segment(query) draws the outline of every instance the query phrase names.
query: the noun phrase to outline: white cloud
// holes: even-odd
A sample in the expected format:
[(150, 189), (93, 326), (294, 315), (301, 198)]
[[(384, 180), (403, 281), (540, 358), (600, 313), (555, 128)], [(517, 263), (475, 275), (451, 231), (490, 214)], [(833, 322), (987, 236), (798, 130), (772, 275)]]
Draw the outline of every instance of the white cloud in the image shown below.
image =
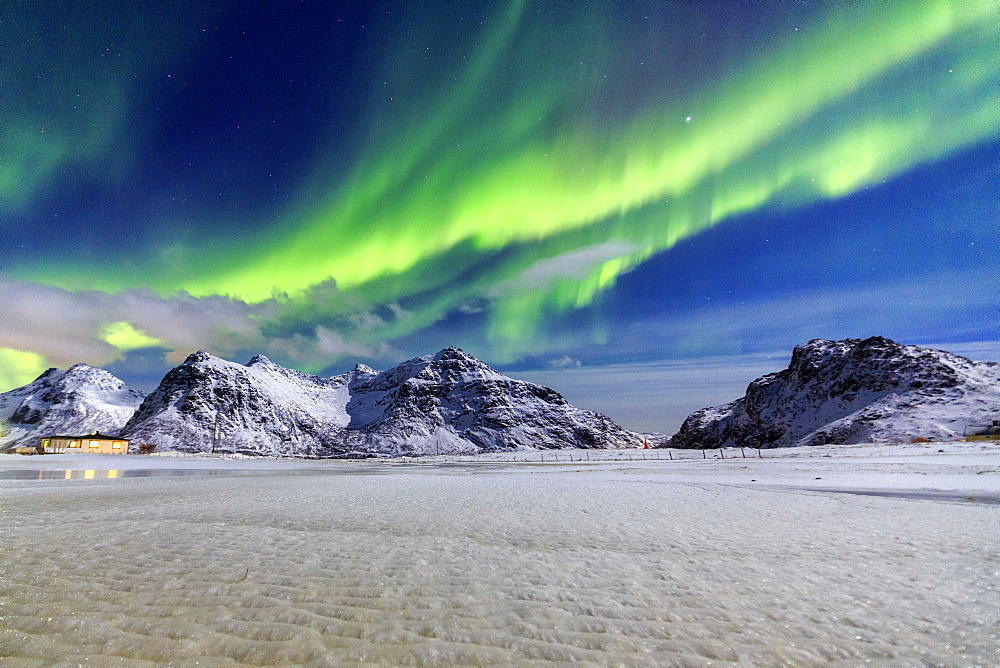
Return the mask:
[(555, 257), (542, 259), (535, 262), (517, 276), (494, 284), (488, 292), (488, 297), (498, 297), (508, 294), (530, 290), (535, 291), (543, 290), (558, 279), (582, 280), (596, 267), (608, 261), (628, 255), (639, 249), (636, 245), (618, 241), (613, 241), (589, 246), (564, 253)]
[(413, 314), (405, 310), (396, 302), (391, 302), (386, 304), (386, 306), (390, 311), (395, 319), (401, 321), (407, 320), (413, 317)]
[(299, 333), (283, 338), (275, 338), (268, 341), (266, 347), (268, 355), (289, 360), (294, 364), (306, 366), (325, 365), (331, 360), (350, 355), (364, 357), (374, 357), (373, 350), (360, 344), (348, 341), (339, 334), (321, 326), (316, 326), (310, 336)]
[(559, 369), (564, 368), (580, 367), (582, 365), (580, 360), (572, 358), (568, 355), (564, 355), (564, 356), (550, 360), (548, 363), (549, 368), (550, 367)]
[(149, 336), (160, 340), (181, 359), (194, 350), (202, 348), (224, 353), (231, 350), (261, 345), (264, 340), (258, 324), (253, 318), (254, 307), (239, 301), (221, 297), (196, 298), (184, 293), (162, 298), (147, 290), (134, 290), (113, 294), (96, 291), (70, 291), (38, 284), (0, 279), (0, 346), (41, 354), (54, 365), (64, 366), (83, 361), (99, 365), (109, 363), (121, 357), (121, 351), (104, 340), (107, 326), (111, 323), (126, 323)]
[[(102, 367), (121, 359), (126, 351), (136, 347), (132, 336), (130, 346), (112, 345), (116, 338), (108, 336), (109, 327), (127, 328), (161, 344), (170, 363), (178, 363), (199, 348), (227, 358), (248, 351), (263, 352), (288, 365), (322, 368), (343, 357), (375, 357), (396, 353), (387, 343), (362, 344), (350, 339), (350, 332), (370, 333), (387, 324), (383, 318), (360, 307), (354, 309), (336, 294), (335, 285), (327, 286), (319, 297), (329, 301), (340, 299), (340, 321), (346, 323), (346, 333), (319, 325), (289, 334), (269, 331), (266, 325), (295, 315), (301, 304), (281, 298), (253, 304), (221, 296), (195, 297), (183, 292), (165, 298), (142, 288), (114, 294), (97, 291), (71, 291), (49, 286), (0, 278), (0, 348), (38, 355), (48, 365), (65, 368), (80, 361)], [(386, 305), (394, 318), (413, 317), (396, 304)]]
[(369, 311), (361, 311), (347, 315), (347, 321), (355, 328), (362, 331), (367, 331), (377, 329), (386, 325), (385, 319), (374, 313)]

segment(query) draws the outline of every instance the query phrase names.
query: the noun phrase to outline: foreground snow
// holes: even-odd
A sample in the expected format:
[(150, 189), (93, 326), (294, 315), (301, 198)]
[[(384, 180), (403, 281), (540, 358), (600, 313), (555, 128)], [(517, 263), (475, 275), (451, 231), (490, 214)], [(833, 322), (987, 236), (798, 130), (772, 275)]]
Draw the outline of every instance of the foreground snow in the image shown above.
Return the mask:
[(626, 474), (666, 482), (696, 482), (733, 485), (786, 486), (831, 489), (885, 491), (933, 491), (963, 493), (1000, 494), (1000, 442), (949, 442), (910, 444), (869, 444), (781, 448), (764, 450), (732, 448), (704, 451), (665, 449), (605, 451), (600, 450), (522, 451), (483, 454), (474, 456), (429, 456), (416, 458), (345, 460), (312, 460), (164, 452), (150, 456), (69, 454), (30, 456), (0, 454), (0, 478), (12, 471), (80, 472), (97, 470), (96, 478), (105, 478), (108, 470), (115, 471), (114, 477), (127, 477), (127, 471), (168, 473), (188, 471), (273, 474), (412, 473), (465, 469), (479, 473), (580, 474), (609, 478)]
[[(220, 665), (385, 663), (433, 665), (586, 661), (635, 665), (692, 664), (898, 664), (997, 665), (1000, 553), (995, 535), (1000, 506), (965, 499), (995, 500), (1000, 492), (1000, 449), (996, 444), (940, 443), (916, 445), (765, 450), (763, 459), (684, 452), (671, 462), (666, 451), (568, 452), (498, 454), (470, 460), (348, 462), (79, 455), (32, 457), (0, 456), (0, 470), (230, 471), (243, 475), (0, 481), (0, 658), (17, 666), (64, 661), (133, 666), (166, 661)], [(841, 490), (903, 492), (911, 499), (830, 492)]]

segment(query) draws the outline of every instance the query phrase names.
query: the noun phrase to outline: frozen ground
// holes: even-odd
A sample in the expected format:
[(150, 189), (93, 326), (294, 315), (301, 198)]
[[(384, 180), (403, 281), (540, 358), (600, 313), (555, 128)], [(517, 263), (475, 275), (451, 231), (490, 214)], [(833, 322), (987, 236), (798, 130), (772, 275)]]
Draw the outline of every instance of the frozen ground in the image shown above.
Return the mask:
[(239, 665), (384, 663), (393, 665), (516, 664), (575, 661), (632, 665), (778, 664), (993, 665), (1000, 663), (1000, 504), (1000, 447), (994, 444), (938, 443), (901, 446), (847, 446), (756, 452), (717, 453), (644, 451), (531, 453), (512, 453), (462, 461), (348, 462), (79, 455), (34, 457), (0, 456), (0, 663), (6, 665)]

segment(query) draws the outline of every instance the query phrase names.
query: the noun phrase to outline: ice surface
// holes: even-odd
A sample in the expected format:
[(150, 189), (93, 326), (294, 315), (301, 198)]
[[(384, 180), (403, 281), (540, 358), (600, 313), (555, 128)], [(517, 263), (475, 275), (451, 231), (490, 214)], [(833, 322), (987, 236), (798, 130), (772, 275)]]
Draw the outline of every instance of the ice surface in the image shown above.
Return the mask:
[(835, 494), (819, 489), (951, 490), (953, 498), (1000, 494), (1000, 448), (994, 444), (946, 444), (765, 450), (765, 459), (742, 458), (739, 452), (699, 453), (667, 451), (507, 453), (478, 458), (362, 463), (174, 457), (73, 455), (34, 457), (0, 456), (0, 469), (226, 469), (258, 475), (0, 481), (0, 663), (7, 665), (91, 664), (139, 666), (171, 661), (183, 665), (339, 665), (366, 662), (395, 665), (518, 664), (579, 661), (594, 664), (659, 665), (826, 665), (998, 665), (1000, 543), (996, 540), (1000, 507), (982, 503)]

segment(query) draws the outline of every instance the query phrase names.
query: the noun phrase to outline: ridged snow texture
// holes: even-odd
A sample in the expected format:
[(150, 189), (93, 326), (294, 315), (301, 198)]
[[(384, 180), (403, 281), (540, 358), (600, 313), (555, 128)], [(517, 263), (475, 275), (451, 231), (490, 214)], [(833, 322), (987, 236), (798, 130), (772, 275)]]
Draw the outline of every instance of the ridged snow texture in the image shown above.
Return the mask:
[(83, 364), (78, 364), (65, 371), (53, 368), (49, 369), (28, 385), (0, 394), (0, 419), (6, 431), (0, 438), (0, 450), (9, 450), (19, 446), (37, 446), (39, 437), (51, 435), (84, 435), (96, 431), (115, 436), (132, 415), (143, 399), (142, 394), (128, 388), (124, 382), (106, 371)]
[(244, 366), (198, 352), (167, 374), (157, 389), (147, 397), (124, 430), (135, 446), (149, 442), (161, 450), (234, 452), (262, 455), (329, 457), (381, 455), (386, 456), (486, 452), (519, 449), (591, 448), (628, 448), (642, 443), (639, 436), (625, 430), (601, 414), (575, 408), (552, 389), (506, 377), (457, 348), (449, 348), (433, 355), (413, 359), (382, 373), (362, 365), (343, 375), (323, 378), (288, 370), (259, 355)]
[(1000, 418), (1000, 368), (995, 363), (975, 362), (950, 353), (899, 344), (879, 336), (863, 340), (847, 339), (842, 341), (814, 340), (796, 347), (788, 369), (753, 380), (744, 397), (723, 406), (702, 409), (691, 414), (669, 443), (676, 448), (775, 447), (874, 442), (906, 442), (918, 437), (936, 440), (961, 436), (965, 425), (987, 423)]

